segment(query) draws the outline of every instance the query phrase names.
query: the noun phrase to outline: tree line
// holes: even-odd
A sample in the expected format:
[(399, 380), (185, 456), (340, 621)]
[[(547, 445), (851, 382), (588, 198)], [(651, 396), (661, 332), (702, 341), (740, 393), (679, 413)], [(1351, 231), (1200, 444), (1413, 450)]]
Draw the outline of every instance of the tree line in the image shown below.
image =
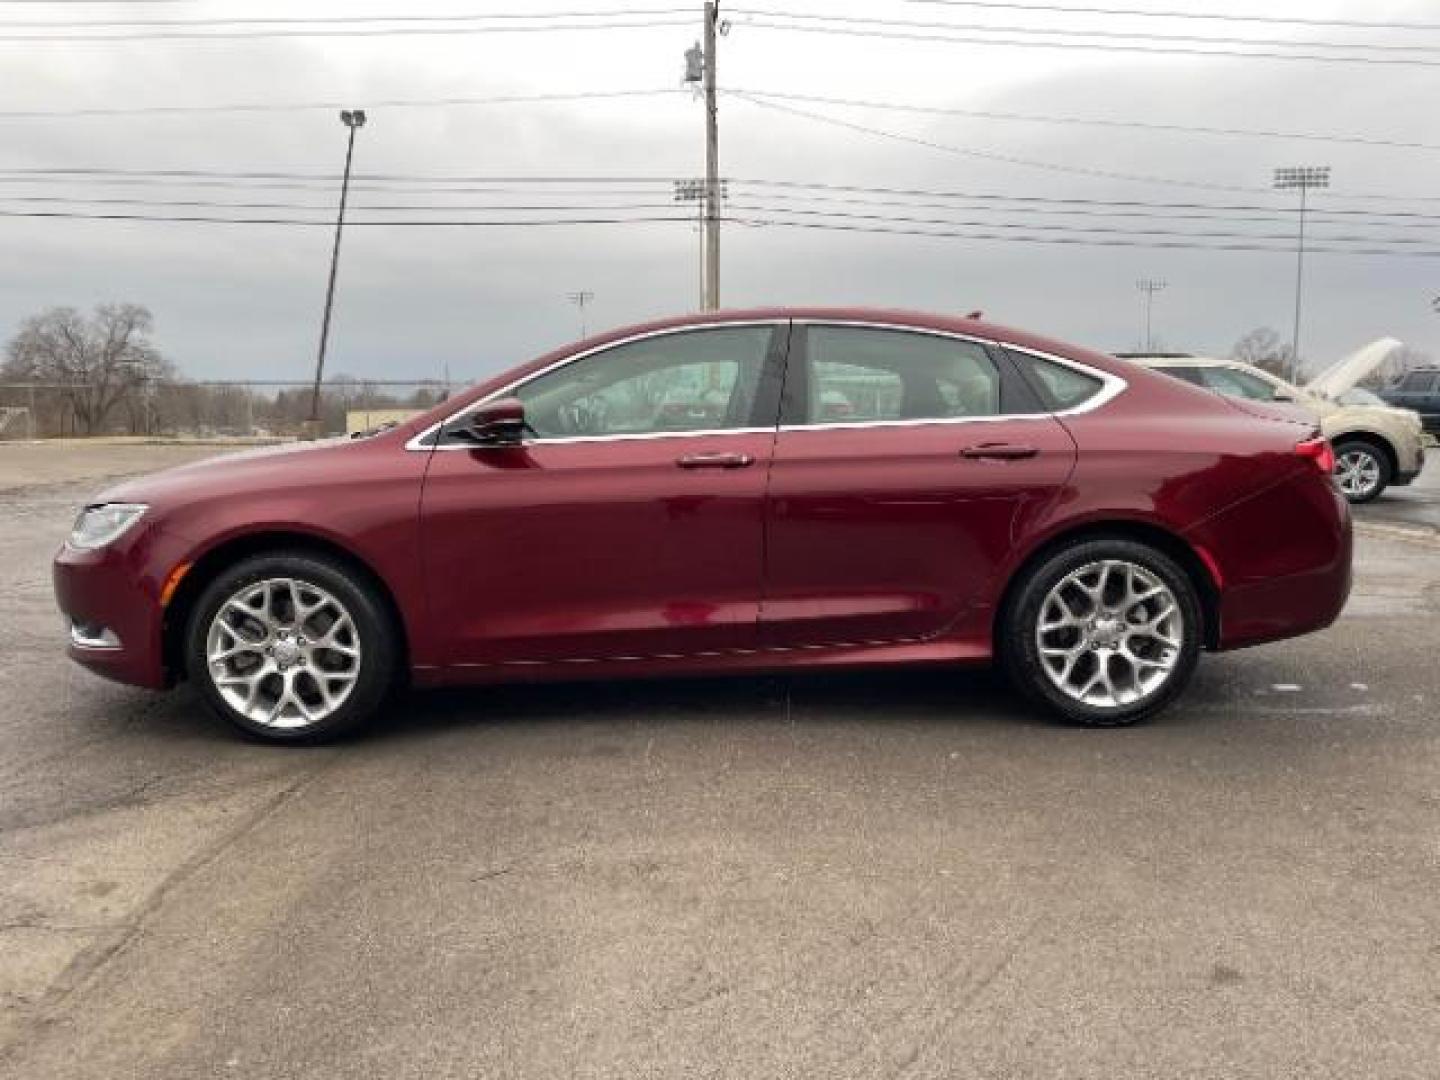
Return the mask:
[[(267, 390), (241, 384), (225, 385), (184, 380), (151, 340), (154, 324), (151, 312), (141, 304), (100, 304), (88, 315), (72, 307), (54, 307), (26, 319), (8, 343), (0, 370), (0, 436), (32, 433), (38, 436), (122, 434), (141, 435), (296, 435), (311, 413), (311, 389), (303, 385)], [(408, 393), (340, 375), (323, 386), (319, 412), (324, 431), (343, 432), (349, 410), (425, 409), (447, 396), (444, 386), (419, 384)], [(1286, 378), (1291, 374), (1292, 350), (1272, 328), (1258, 328), (1244, 335), (1231, 350), (1231, 356)], [(1409, 348), (1400, 350), (1361, 384), (1381, 388), (1412, 367), (1434, 362), (1425, 354)], [(6, 430), (7, 423), (24, 414), (20, 430)]]
[[(310, 414), (312, 389), (304, 385), (276, 388), (188, 381), (152, 342), (153, 316), (142, 304), (101, 304), (87, 315), (72, 307), (55, 307), (25, 319), (6, 346), (0, 376), (0, 435), (33, 433), (38, 437), (72, 435), (297, 435)], [(319, 413), (325, 431), (344, 431), (349, 410), (425, 409), (446, 397), (444, 386), (417, 384), (414, 389), (379, 386), (341, 374), (323, 385)], [(23, 414), (25, 420), (6, 432), (4, 421)]]

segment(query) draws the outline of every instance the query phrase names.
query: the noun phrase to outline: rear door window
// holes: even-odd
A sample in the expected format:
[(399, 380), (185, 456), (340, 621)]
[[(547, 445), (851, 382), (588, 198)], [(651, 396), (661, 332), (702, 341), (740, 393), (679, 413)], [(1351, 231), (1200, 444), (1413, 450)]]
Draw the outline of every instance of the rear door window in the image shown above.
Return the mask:
[(1021, 369), (1030, 383), (1040, 395), (1044, 406), (1052, 411), (1064, 411), (1078, 407), (1099, 393), (1105, 384), (1100, 378), (1059, 363), (1032, 354), (1009, 350), (1008, 354)]
[(882, 328), (812, 325), (807, 328), (807, 424), (942, 420), (997, 415), (1001, 410), (1001, 374), (982, 345), (945, 336)]

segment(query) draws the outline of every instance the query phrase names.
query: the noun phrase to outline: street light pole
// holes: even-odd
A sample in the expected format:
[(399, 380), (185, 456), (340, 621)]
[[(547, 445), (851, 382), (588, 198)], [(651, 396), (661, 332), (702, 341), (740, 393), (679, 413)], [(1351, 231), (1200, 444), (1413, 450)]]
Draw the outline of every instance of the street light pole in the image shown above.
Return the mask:
[(1305, 215), (1308, 190), (1328, 188), (1330, 166), (1278, 167), (1274, 171), (1273, 187), (1277, 190), (1298, 190), (1300, 195), (1297, 237), (1297, 253), (1294, 316), (1292, 337), (1291, 381), (1298, 385), (1300, 380), (1300, 349), (1301, 333)]
[(341, 122), (349, 129), (342, 185), (319, 344), (309, 419), (312, 436), (319, 436), (320, 412), (320, 393), (333, 303), (344, 218), (347, 200), (356, 131), (366, 123), (366, 113), (362, 110), (345, 110), (340, 113)]
[(567, 298), (579, 309), (581, 336), (582, 341), (587, 335), (587, 326), (585, 314), (585, 308), (594, 298), (594, 292), (586, 289), (567, 293)]

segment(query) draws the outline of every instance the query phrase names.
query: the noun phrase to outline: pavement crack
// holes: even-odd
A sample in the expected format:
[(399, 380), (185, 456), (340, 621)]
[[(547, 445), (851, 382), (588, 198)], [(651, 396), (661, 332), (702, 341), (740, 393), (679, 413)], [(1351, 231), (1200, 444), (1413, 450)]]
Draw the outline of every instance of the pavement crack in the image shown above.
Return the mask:
[(929, 1032), (917, 1040), (908, 1053), (898, 1061), (890, 1075), (896, 1079), (911, 1073), (918, 1062), (935, 1048), (963, 1014), (1000, 976), (1011, 964), (1039, 924), (1038, 917), (1033, 919), (1014, 937), (995, 962), (979, 972), (978, 977), (972, 978)]
[(25, 1034), (55, 1021), (69, 1002), (92, 985), (107, 968), (127, 953), (144, 935), (146, 926), (174, 892), (202, 871), (218, 862), (229, 850), (280, 811), (342, 760), (344, 756), (337, 753), (318, 767), (295, 778), (241, 818), (235, 825), (169, 872), (125, 921), (108, 928), (112, 932), (77, 955), (61, 972), (39, 1000), (31, 1026), (0, 1049), (0, 1064), (10, 1060), (26, 1041)]

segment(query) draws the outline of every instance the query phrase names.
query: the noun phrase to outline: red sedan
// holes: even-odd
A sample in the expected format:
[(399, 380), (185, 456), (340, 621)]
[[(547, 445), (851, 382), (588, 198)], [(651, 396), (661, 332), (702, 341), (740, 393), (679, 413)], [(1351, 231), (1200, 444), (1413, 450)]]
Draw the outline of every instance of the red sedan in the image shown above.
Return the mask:
[(107, 677), (158, 689), (188, 676), (221, 714), (248, 733), (276, 741), (313, 740), (358, 726), (400, 685), (998, 661), (1026, 694), (1068, 719), (1089, 725), (1124, 725), (1156, 712), (1183, 691), (1202, 649), (1224, 650), (1318, 630), (1337, 618), (1350, 588), (1351, 533), (1347, 507), (1330, 480), (1331, 450), (1314, 429), (1103, 355), (973, 320), (883, 311), (774, 309), (671, 319), (586, 340), (492, 379), (404, 425), (366, 437), (273, 448), (183, 467), (118, 486), (84, 509), (54, 564), (73, 658)]

